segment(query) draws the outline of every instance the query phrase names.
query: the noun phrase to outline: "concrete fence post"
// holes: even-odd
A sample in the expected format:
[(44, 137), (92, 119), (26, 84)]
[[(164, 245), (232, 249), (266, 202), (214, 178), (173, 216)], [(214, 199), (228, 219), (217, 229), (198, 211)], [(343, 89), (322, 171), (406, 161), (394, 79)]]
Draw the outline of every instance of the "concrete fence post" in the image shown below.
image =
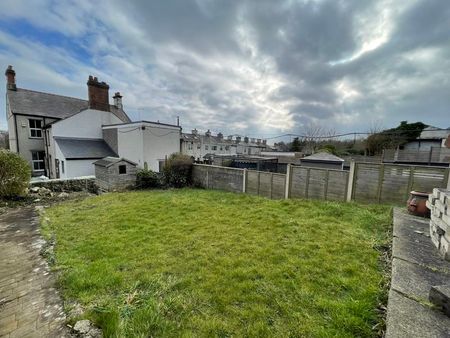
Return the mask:
[(245, 193), (246, 193), (247, 179), (248, 173), (248, 169), (246, 168), (244, 168), (243, 173), (243, 183), (242, 192)]
[(450, 190), (450, 166), (449, 164), (449, 168), (446, 169), (447, 184), (446, 189), (449, 190)]
[(346, 201), (349, 202), (352, 200), (353, 190), (354, 186), (355, 174), (355, 170), (356, 164), (355, 166), (355, 161), (352, 160), (350, 164), (350, 168), (348, 181), (347, 194)]
[(285, 199), (289, 199), (290, 192), (291, 174), (291, 163), (287, 164), (287, 168), (285, 182)]

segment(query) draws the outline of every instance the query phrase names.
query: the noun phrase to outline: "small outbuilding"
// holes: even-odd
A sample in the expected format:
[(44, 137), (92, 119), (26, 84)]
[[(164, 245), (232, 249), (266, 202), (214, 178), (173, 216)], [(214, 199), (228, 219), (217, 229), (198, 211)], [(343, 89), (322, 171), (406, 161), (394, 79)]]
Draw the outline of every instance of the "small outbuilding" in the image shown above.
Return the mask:
[(136, 186), (137, 164), (124, 158), (112, 157), (106, 157), (94, 162), (96, 182), (100, 189), (104, 191), (124, 190), (128, 188)]
[(330, 153), (324, 152), (320, 152), (309, 156), (303, 157), (300, 161), (301, 166), (314, 168), (335, 169), (339, 170), (343, 170), (344, 161), (345, 160), (341, 158)]

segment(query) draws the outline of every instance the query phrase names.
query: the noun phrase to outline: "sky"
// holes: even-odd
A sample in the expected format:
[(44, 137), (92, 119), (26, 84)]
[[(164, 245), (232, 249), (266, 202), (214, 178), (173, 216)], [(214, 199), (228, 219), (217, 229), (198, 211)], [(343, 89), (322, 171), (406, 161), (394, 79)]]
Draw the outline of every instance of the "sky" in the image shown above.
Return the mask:
[[(450, 1), (446, 0), (329, 0), (152, 0), (103, 0), (93, 1), (12, 0), (3, 2), (0, 20), (0, 65), (14, 65), (18, 87), (87, 99), (87, 79), (90, 74), (110, 84), (110, 97), (117, 91), (121, 92), (125, 109), (132, 119), (175, 123), (178, 115), (184, 131), (199, 130), (268, 138), (287, 133), (303, 134), (318, 127), (335, 133), (364, 132), (379, 128), (395, 127), (403, 120), (414, 122), (419, 121), (442, 128), (450, 127)], [(5, 112), (0, 116), (0, 129), (6, 129)], [(5, 107), (5, 95), (0, 95), (0, 106)]]

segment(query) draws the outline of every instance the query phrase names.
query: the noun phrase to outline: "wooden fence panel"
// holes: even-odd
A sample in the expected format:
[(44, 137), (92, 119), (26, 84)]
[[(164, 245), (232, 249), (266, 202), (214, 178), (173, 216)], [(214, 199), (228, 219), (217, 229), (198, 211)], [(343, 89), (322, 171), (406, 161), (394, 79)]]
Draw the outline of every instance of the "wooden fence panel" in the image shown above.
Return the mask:
[(259, 172), (250, 170), (248, 171), (247, 172), (246, 193), (256, 195), (258, 195), (259, 183)]
[(325, 195), (326, 177), (327, 170), (314, 169), (310, 169), (308, 187), (308, 198), (319, 199), (325, 199)]
[(272, 185), (271, 181), (272, 175), (270, 172), (259, 172), (259, 178), (260, 176), (259, 185), (259, 195), (264, 197), (271, 198), (272, 196)]
[(328, 173), (328, 177), (327, 192), (326, 199), (329, 200), (346, 201), (347, 188), (349, 176), (349, 172), (345, 171), (329, 170)]
[(285, 174), (281, 174), (273, 173), (272, 184), (272, 198), (275, 199), (283, 199), (285, 196), (285, 192), (286, 176)]
[(381, 187), (381, 191), (378, 198), (377, 202), (384, 203), (388, 203), (401, 204), (403, 200), (406, 202), (405, 196), (406, 198), (408, 193), (408, 188), (411, 172), (411, 167), (407, 166), (391, 165), (384, 165), (384, 173)]
[(307, 182), (309, 181), (308, 176), (309, 170), (308, 168), (304, 168), (297, 166), (293, 166), (292, 169), (291, 179), (290, 192), (290, 197), (295, 198), (303, 198), (307, 197)]
[(412, 178), (411, 189), (409, 190), (413, 190), (425, 192), (432, 193), (433, 189), (437, 187), (441, 187), (445, 188), (446, 186), (448, 172), (448, 168), (424, 167), (414, 167)]
[(356, 163), (354, 182), (353, 181), (354, 186), (352, 199), (358, 202), (378, 202), (378, 187), (380, 172), (380, 165), (375, 164), (361, 163)]

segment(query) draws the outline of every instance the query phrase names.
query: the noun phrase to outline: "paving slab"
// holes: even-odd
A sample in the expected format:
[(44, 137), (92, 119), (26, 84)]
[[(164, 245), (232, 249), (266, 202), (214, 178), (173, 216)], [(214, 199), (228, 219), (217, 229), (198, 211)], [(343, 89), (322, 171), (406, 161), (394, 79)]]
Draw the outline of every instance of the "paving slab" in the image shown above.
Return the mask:
[(430, 290), (431, 286), (440, 285), (450, 282), (450, 274), (438, 271), (427, 269), (410, 262), (395, 258), (392, 260), (392, 270), (391, 289), (407, 295), (413, 298), (419, 299), (428, 302)]
[(387, 324), (386, 338), (399, 337), (405, 338), (406, 337), (410, 338), (415, 337), (426, 338), (450, 337), (450, 318), (446, 317), (443, 313), (434, 310), (427, 306), (425, 306), (398, 293), (397, 291), (391, 290), (389, 294), (389, 301), (387, 313)]
[(392, 255), (392, 271), (391, 288), (389, 295), (386, 325), (386, 337), (390, 338), (405, 337), (450, 337), (450, 318), (437, 308), (432, 306), (429, 300), (430, 291), (432, 286), (447, 284), (450, 280), (450, 262), (444, 261), (439, 255), (438, 251), (427, 234), (429, 233), (429, 220), (413, 216), (406, 213), (402, 209), (394, 208), (394, 221)]
[(40, 254), (40, 250), (44, 242), (39, 233), (39, 219), (33, 208), (17, 209), (0, 216), (0, 337), (71, 337), (65, 322), (66, 318), (63, 310), (61, 298), (55, 288), (55, 277), (51, 272), (46, 262)]

